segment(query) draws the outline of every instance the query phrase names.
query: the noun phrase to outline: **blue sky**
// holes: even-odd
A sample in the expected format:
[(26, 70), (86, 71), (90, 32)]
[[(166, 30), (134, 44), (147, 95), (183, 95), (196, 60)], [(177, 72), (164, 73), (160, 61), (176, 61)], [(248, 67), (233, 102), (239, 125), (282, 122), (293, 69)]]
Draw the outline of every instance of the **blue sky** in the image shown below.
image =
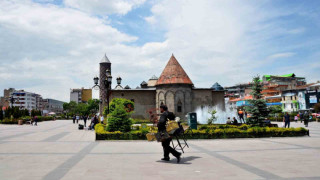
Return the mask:
[(233, 0), (210, 0), (188, 1), (179, 0), (175, 1), (165, 0), (111, 0), (105, 1), (87, 0), (4, 0), (0, 2), (0, 70), (0, 90), (6, 88), (13, 87), (39, 93), (46, 97), (69, 101), (69, 88), (92, 87), (92, 77), (98, 74), (98, 64), (105, 52), (111, 61), (113, 76), (122, 76), (124, 86), (137, 87), (142, 81), (146, 81), (153, 75), (159, 76), (167, 61), (173, 53), (189, 75), (196, 87), (209, 87), (216, 82), (226, 86), (250, 81), (255, 74), (286, 74), (294, 72), (298, 76), (305, 76), (308, 82), (314, 82), (320, 79), (319, 49), (320, 45), (320, 1), (268, 0), (243, 1)]

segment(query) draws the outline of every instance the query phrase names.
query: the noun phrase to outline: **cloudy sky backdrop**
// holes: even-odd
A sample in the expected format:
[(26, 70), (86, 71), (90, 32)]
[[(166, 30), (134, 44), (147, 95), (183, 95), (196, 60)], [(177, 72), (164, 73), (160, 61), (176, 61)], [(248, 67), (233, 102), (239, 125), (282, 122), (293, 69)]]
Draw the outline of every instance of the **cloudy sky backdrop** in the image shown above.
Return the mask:
[(188, 74), (196, 87), (210, 87), (217, 81), (223, 86), (249, 82), (254, 75), (258, 74), (262, 75), (267, 74), (281, 75), (294, 72), (298, 76), (305, 76), (308, 82), (320, 81), (320, 1), (314, 0), (303, 1), (287, 0), (255, 0), (251, 1), (227, 0), (113, 0), (0, 0), (0, 96), (3, 89), (12, 87), (42, 94), (46, 98), (53, 98), (68, 101), (70, 88), (92, 87), (93, 83), (92, 78), (98, 74), (99, 63), (105, 52), (112, 63), (113, 82), (115, 86), (115, 79), (119, 74), (123, 80), (122, 84), (137, 87), (143, 80), (147, 81), (152, 75), (159, 76), (171, 55), (173, 53)]

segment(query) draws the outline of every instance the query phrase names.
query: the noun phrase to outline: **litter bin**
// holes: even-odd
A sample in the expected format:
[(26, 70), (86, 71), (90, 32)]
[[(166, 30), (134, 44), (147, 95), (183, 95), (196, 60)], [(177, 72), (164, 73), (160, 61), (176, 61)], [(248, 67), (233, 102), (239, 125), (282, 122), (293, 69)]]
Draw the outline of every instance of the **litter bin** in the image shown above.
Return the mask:
[(192, 113), (188, 113), (188, 118), (187, 116), (188, 122), (188, 123), (191, 129), (197, 129), (197, 114), (193, 112)]
[(23, 125), (23, 120), (18, 120), (18, 125)]

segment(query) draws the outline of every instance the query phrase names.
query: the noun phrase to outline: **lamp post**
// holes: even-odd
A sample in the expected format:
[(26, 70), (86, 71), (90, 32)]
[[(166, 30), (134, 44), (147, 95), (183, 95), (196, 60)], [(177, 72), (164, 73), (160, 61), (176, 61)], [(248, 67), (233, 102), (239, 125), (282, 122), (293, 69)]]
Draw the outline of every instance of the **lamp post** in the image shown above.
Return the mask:
[[(107, 69), (106, 72), (106, 79), (102, 82), (104, 82), (104, 88), (106, 92), (107, 98), (107, 114), (109, 114), (109, 99), (111, 90), (112, 78), (111, 73), (109, 69)], [(103, 90), (101, 83), (100, 85), (98, 84), (99, 80), (99, 79), (97, 76), (93, 78), (95, 86), (94, 84), (93, 88), (97, 87), (101, 90)], [(104, 102), (103, 98), (101, 101), (100, 99), (100, 101)]]

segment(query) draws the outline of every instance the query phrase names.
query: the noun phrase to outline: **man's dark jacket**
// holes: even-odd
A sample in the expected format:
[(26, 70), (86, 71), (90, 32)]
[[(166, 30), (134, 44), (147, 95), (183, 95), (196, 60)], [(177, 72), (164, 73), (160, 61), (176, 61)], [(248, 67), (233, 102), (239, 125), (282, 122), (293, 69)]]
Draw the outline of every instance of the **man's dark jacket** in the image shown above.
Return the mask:
[(168, 117), (168, 111), (164, 111), (161, 115), (159, 121), (157, 125), (159, 133), (160, 132), (165, 131), (166, 129), (166, 124)]

